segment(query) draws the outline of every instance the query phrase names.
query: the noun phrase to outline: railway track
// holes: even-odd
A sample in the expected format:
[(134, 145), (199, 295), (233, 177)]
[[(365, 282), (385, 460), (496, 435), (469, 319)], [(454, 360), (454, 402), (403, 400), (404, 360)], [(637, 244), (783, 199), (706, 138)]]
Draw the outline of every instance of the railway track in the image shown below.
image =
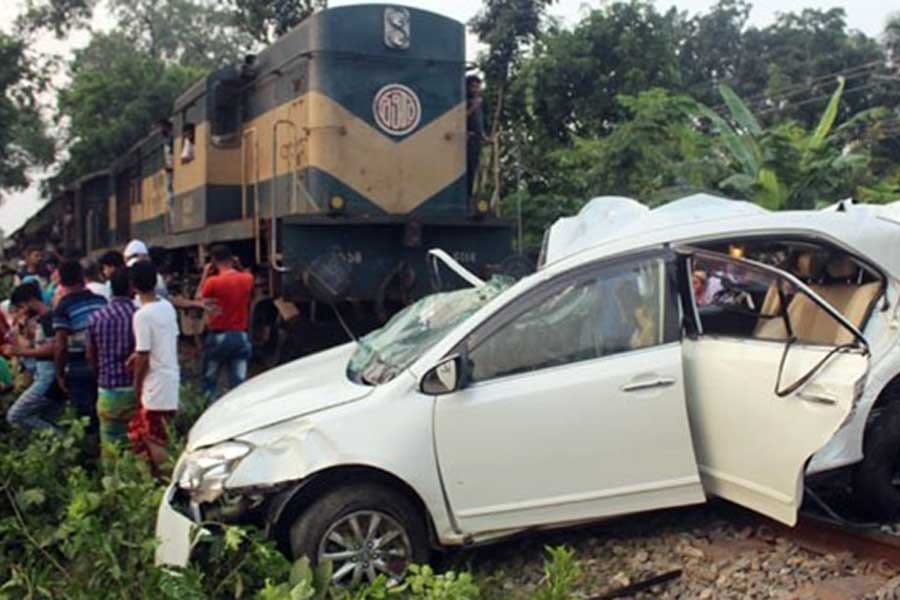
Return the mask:
[(815, 515), (806, 514), (801, 516), (796, 526), (792, 528), (777, 524), (773, 524), (780, 534), (808, 550), (821, 553), (832, 553), (851, 552), (858, 557), (869, 561), (885, 563), (900, 570), (900, 523), (889, 527), (874, 525), (858, 525)]

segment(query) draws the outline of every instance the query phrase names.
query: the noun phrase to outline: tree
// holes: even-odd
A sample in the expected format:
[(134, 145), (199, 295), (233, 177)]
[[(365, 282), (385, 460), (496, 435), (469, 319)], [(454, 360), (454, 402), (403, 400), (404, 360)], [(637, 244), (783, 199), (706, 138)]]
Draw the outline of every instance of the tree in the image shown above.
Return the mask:
[(231, 13), (234, 24), (243, 32), (247, 34), (260, 43), (268, 44), (287, 32), (316, 11), (327, 7), (327, 0), (218, 0)]
[(16, 22), (17, 28), (26, 33), (33, 33), (40, 30), (50, 30), (59, 38), (63, 38), (70, 30), (84, 28), (90, 23), (97, 0), (26, 0), (25, 9)]
[(721, 82), (730, 82), (740, 92), (755, 93), (760, 91), (765, 84), (765, 69), (755, 78), (745, 81), (752, 70), (751, 65), (754, 58), (748, 55), (747, 23), (752, 6), (747, 0), (719, 0), (707, 13), (699, 14), (685, 21), (678, 35), (678, 57), (683, 83), (683, 91), (701, 102), (714, 103), (720, 99), (715, 87)]
[[(525, 51), (535, 42), (539, 36), (545, 9), (556, 0), (485, 0), (484, 8), (470, 21), (470, 27), (488, 50), (479, 57), (480, 66), (485, 75), (487, 86), (485, 106), (491, 107), (494, 144), (492, 148), (492, 157), (496, 168), (501, 161), (508, 164), (519, 160), (522, 128), (504, 127), (508, 131), (504, 136), (500, 124), (509, 126), (513, 120), (523, 115), (522, 97), (518, 96), (515, 104), (504, 100), (511, 75), (518, 67)], [(499, 201), (503, 180), (491, 182), (493, 201)], [(482, 181), (475, 193), (483, 192), (486, 187)], [(501, 137), (505, 137), (511, 144), (500, 144)]]
[[(845, 11), (841, 9), (822, 10), (805, 9), (798, 13), (780, 14), (774, 25), (758, 31), (752, 30), (745, 34), (745, 44), (752, 59), (745, 62), (744, 66), (729, 83), (757, 113), (762, 120), (771, 122), (787, 119), (797, 120), (806, 128), (815, 126), (831, 95), (831, 88), (836, 77), (843, 76), (847, 82), (841, 105), (842, 117), (882, 104), (888, 100), (889, 83), (879, 78), (885, 74), (883, 50), (875, 40), (860, 33), (848, 31)], [(764, 76), (767, 80), (761, 90), (759, 81)], [(756, 82), (747, 86), (748, 81)]]
[(0, 33), (0, 190), (25, 188), (29, 184), (28, 168), (48, 165), (53, 161), (54, 147), (45, 130), (45, 126), (35, 99), (35, 90), (27, 85), (30, 75), (23, 42)]
[(86, 173), (105, 167), (148, 133), (158, 119), (169, 116), (174, 100), (192, 83), (205, 74), (205, 68), (173, 64), (169, 65), (150, 56), (136, 47), (133, 39), (123, 33), (95, 34), (88, 46), (77, 52), (71, 66), (71, 83), (59, 92), (58, 109), (61, 116), (67, 118), (69, 125), (65, 141), (69, 155), (55, 181), (68, 182)]
[(175, 63), (197, 67), (214, 68), (224, 62), (235, 60), (254, 47), (254, 40), (235, 26), (233, 14), (223, 8), (214, 0), (108, 0), (122, 32), (134, 41), (136, 48), (145, 52), (151, 59), (171, 64)]
[(785, 121), (765, 130), (744, 102), (725, 84), (720, 85), (720, 92), (730, 114), (728, 122), (707, 107), (698, 105), (694, 114), (710, 120), (713, 134), (722, 146), (721, 156), (732, 173), (718, 182), (718, 187), (730, 195), (753, 201), (769, 209), (807, 209), (848, 196), (858, 197), (865, 194), (864, 185), (870, 183), (869, 170), (871, 157), (866, 146), (851, 142), (859, 136), (853, 129), (853, 120), (835, 128), (845, 87), (845, 80), (841, 78), (815, 128), (808, 130), (797, 122)]
[(728, 175), (729, 171), (718, 158), (716, 141), (706, 134), (687, 116), (697, 104), (691, 98), (656, 88), (632, 96), (624, 95), (616, 99), (626, 117), (614, 125), (610, 134), (600, 137), (573, 137), (571, 144), (543, 154), (541, 175), (530, 180), (530, 190), (504, 199), (504, 208), (510, 210), (516, 201), (522, 201), (525, 220), (525, 247), (534, 247), (540, 243), (544, 227), (559, 217), (573, 214), (590, 198), (602, 195), (622, 195), (636, 198), (653, 206), (693, 192), (714, 189), (718, 181)]
[(540, 31), (541, 23), (547, 7), (556, 0), (486, 0), (483, 8), (469, 23), (470, 28), (487, 47), (487, 52), (479, 61), (489, 83), (504, 84), (509, 76), (509, 71), (521, 56), (522, 51), (534, 42)]
[(561, 30), (544, 38), (530, 68), (534, 81), (532, 92), (535, 124), (547, 137), (565, 140), (568, 135), (591, 136), (608, 134), (612, 124), (626, 116), (626, 109), (615, 100), (618, 95), (634, 95), (654, 87), (680, 89), (681, 75), (676, 50), (679, 32), (684, 16), (673, 9), (664, 14), (659, 13), (652, 4), (636, 0), (626, 3), (616, 3), (602, 9), (594, 10), (571, 31)]
[(884, 37), (884, 41), (888, 54), (894, 63), (895, 72), (900, 72), (900, 12), (889, 18), (885, 27)]

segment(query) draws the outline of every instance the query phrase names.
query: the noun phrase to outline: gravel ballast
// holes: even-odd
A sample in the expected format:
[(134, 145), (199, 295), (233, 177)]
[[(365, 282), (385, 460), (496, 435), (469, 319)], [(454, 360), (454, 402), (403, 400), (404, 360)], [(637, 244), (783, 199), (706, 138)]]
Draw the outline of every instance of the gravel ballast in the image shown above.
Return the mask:
[(774, 526), (750, 513), (723, 501), (696, 507), (654, 512), (551, 533), (534, 533), (500, 544), (458, 553), (449, 559), (456, 567), (473, 569), (480, 577), (485, 599), (529, 598), (543, 576), (545, 547), (564, 545), (574, 550), (581, 572), (575, 598), (590, 599), (607, 596), (627, 586), (679, 570), (680, 577), (626, 597), (634, 598), (827, 600), (848, 599), (900, 600), (900, 570), (882, 561), (861, 559), (848, 552), (837, 552), (799, 545)]

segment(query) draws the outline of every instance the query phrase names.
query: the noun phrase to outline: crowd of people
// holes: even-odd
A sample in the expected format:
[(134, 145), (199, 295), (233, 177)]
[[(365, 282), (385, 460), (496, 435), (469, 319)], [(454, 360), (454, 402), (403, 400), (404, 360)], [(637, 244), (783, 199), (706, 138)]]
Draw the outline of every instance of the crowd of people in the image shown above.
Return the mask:
[(30, 381), (5, 414), (9, 424), (28, 431), (43, 430), (60, 433), (58, 419), (67, 402), (87, 425), (87, 438), (99, 442), (99, 448), (125, 446), (146, 457), (155, 468), (165, 459), (169, 425), (179, 407), (181, 377), (178, 352), (179, 309), (201, 308), (206, 313), (206, 332), (203, 348), (202, 386), (209, 402), (216, 401), (220, 370), (226, 370), (231, 388), (244, 381), (252, 349), (247, 331), (254, 286), (254, 275), (244, 270), (226, 245), (212, 246), (195, 296), (170, 296), (165, 282), (142, 240), (132, 240), (122, 252), (110, 250), (97, 259), (48, 256), (41, 247), (27, 248), (14, 279), (14, 287), (0, 310), (0, 386), (11, 387), (17, 374)]

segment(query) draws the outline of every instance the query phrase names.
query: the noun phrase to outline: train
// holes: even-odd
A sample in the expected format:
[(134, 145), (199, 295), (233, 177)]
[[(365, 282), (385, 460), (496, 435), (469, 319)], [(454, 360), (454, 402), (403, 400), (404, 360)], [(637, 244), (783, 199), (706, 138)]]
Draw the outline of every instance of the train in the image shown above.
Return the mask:
[(310, 326), (331, 321), (323, 306), (344, 307), (343, 313), (362, 334), (413, 300), (435, 289), (428, 252), (439, 247), (473, 273), (485, 276), (497, 271), (512, 254), (512, 225), (498, 214), (495, 203), (469, 198), (466, 183), (465, 27), (453, 19), (412, 7), (372, 4), (329, 8), (314, 13), (263, 51), (209, 73), (175, 100), (171, 115), (103, 171), (87, 174), (59, 191), (18, 233), (16, 242), (49, 241), (67, 253), (95, 254), (137, 238), (156, 248), (170, 279), (186, 285), (198, 276), (210, 243), (226, 243), (258, 279), (250, 333), (258, 349), (276, 352), (280, 339), (302, 339)]

